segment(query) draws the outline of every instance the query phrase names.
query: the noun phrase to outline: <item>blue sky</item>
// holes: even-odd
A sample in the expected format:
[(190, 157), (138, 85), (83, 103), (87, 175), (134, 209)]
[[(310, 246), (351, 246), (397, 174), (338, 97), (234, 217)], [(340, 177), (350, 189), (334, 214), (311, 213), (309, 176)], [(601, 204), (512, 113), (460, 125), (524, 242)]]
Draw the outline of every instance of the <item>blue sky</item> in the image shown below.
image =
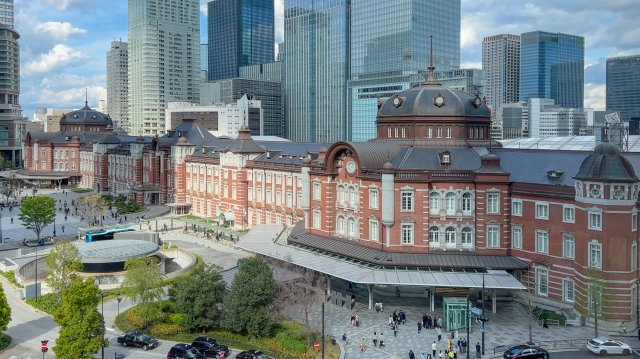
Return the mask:
[[(114, 39), (127, 39), (127, 0), (15, 0), (16, 28), (21, 34), (21, 103), (24, 114), (32, 118), (37, 106), (62, 109), (77, 108), (84, 106), (84, 93), (87, 88), (90, 106), (96, 107), (101, 99), (106, 100), (106, 53)], [(585, 106), (601, 109), (605, 108), (605, 58), (622, 54), (640, 54), (640, 8), (638, 0), (615, 0), (604, 3), (591, 0), (538, 0), (534, 1), (518, 0), (462, 0), (461, 61), (463, 67), (481, 67), (482, 37), (503, 33), (519, 34), (526, 31), (537, 30), (575, 34), (586, 37), (585, 76)], [(283, 0), (276, 0), (276, 42), (283, 40)], [(203, 43), (206, 42), (206, 0), (201, 0), (201, 31)]]

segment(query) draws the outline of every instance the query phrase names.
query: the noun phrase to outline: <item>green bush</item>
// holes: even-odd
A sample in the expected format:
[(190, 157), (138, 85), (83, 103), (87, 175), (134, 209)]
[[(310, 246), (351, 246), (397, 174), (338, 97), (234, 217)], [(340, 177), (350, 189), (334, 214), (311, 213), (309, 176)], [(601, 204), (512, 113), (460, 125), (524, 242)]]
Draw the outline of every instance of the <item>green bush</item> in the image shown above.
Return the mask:
[(86, 193), (90, 192), (90, 190), (85, 188), (78, 188), (80, 187), (71, 189), (72, 192), (79, 193)]
[(0, 271), (0, 275), (1, 275), (7, 279), (11, 284), (19, 288), (23, 288), (24, 286), (16, 281), (15, 276), (15, 271), (13, 270), (9, 270), (11, 271)]
[(60, 298), (58, 294), (54, 293), (50, 293), (48, 294), (42, 295), (38, 297), (36, 303), (36, 298), (30, 298), (26, 300), (26, 303), (39, 310), (51, 315), (57, 310), (60, 304)]
[(144, 210), (134, 199), (129, 199), (124, 195), (114, 196), (110, 194), (102, 195), (102, 197), (109, 206), (114, 206), (118, 209), (118, 213), (123, 215), (127, 214), (140, 212)]
[(1, 352), (7, 348), (11, 343), (12, 339), (10, 336), (4, 334), (0, 334), (0, 352)]
[(168, 318), (170, 322), (170, 323), (178, 325), (181, 323), (184, 317), (184, 314), (180, 313), (173, 313), (169, 314)]
[(276, 338), (279, 344), (286, 349), (300, 353), (307, 353), (306, 334), (297, 332), (285, 331), (276, 333)]
[(186, 332), (181, 326), (176, 324), (171, 324), (161, 323), (152, 326), (149, 331), (152, 335), (157, 336), (168, 336), (177, 334), (181, 334)]

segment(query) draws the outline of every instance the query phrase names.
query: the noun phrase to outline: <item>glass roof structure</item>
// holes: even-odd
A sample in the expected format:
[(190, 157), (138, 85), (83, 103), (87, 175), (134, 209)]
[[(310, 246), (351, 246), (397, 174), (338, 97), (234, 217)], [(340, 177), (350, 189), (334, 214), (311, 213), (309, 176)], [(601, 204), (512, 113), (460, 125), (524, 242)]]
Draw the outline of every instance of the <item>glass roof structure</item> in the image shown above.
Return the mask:
[[(565, 137), (526, 138), (513, 139), (500, 141), (504, 148), (538, 149), (559, 150), (588, 151), (593, 151), (596, 145), (596, 141), (595, 136), (569, 136)], [(640, 135), (628, 135), (628, 152), (640, 152)]]

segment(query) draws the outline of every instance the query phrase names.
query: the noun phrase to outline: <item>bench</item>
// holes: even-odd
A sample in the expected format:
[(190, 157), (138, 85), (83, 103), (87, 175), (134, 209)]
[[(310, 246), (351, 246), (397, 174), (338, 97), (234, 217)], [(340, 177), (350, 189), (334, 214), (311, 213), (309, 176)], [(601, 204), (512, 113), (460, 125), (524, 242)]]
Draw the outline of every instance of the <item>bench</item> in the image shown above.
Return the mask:
[(547, 319), (546, 320), (547, 325), (555, 325), (559, 327), (559, 320)]
[(577, 319), (567, 319), (565, 322), (565, 328), (568, 325), (576, 326), (577, 327), (581, 326), (581, 320)]

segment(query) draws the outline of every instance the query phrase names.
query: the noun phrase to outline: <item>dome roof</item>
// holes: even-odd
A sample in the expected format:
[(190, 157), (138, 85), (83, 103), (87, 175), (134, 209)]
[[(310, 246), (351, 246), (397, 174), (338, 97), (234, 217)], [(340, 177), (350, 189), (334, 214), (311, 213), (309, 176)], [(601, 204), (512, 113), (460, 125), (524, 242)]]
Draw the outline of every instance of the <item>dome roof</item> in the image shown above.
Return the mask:
[(107, 115), (89, 108), (85, 101), (85, 105), (82, 109), (70, 112), (64, 115), (63, 116), (60, 121), (60, 125), (71, 124), (79, 124), (104, 125), (106, 126), (113, 125), (111, 118)]
[(435, 82), (428, 82), (423, 85), (406, 90), (388, 99), (383, 103), (378, 112), (378, 118), (383, 119), (387, 117), (444, 116), (469, 117), (480, 117), (485, 118), (490, 121), (491, 113), (489, 108), (486, 104), (479, 96), (470, 94), (462, 91), (446, 88)]
[(625, 157), (620, 154), (618, 147), (613, 144), (608, 142), (604, 142), (596, 146), (593, 153), (586, 158), (582, 163), (578, 173), (573, 179), (587, 181), (610, 182), (637, 182), (639, 181), (635, 174), (633, 167)]

